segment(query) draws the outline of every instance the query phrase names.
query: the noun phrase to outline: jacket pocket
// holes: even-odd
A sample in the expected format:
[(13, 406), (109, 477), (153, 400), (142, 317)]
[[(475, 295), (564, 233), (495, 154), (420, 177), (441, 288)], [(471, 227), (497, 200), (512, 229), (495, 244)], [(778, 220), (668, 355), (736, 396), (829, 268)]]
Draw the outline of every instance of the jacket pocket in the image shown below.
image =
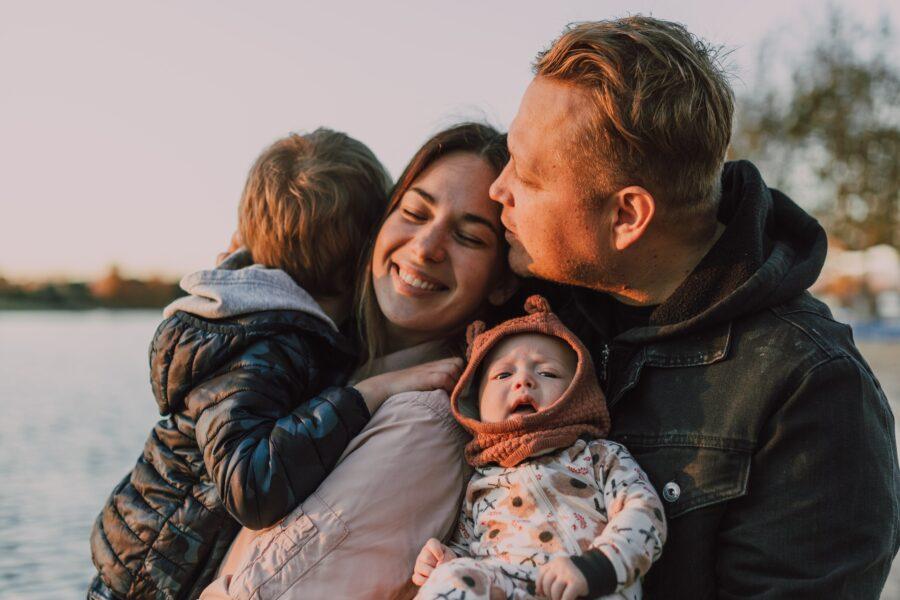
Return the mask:
[(333, 510), (315, 492), (276, 525), (258, 538), (251, 558), (232, 579), (228, 587), (230, 597), (257, 600), (279, 597), (338, 546), (349, 534), (349, 529)]
[(619, 436), (617, 440), (626, 446), (646, 473), (663, 501), (667, 517), (672, 519), (694, 510), (739, 497), (747, 494), (751, 455), (750, 450), (730, 440), (719, 440), (705, 436), (679, 435), (654, 436)]

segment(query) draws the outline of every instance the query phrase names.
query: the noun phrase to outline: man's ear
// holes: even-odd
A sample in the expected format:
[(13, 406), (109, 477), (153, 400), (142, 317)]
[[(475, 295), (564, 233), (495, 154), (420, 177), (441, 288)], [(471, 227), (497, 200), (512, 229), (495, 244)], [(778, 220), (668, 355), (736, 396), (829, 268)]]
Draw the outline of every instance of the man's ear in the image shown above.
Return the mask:
[(504, 269), (504, 274), (500, 281), (488, 297), (488, 302), (494, 306), (500, 306), (510, 299), (518, 290), (521, 283), (519, 278), (509, 269)]
[(636, 242), (644, 235), (656, 212), (655, 199), (649, 191), (639, 186), (629, 186), (618, 191), (613, 198), (615, 212), (612, 225), (613, 237), (613, 244), (617, 250), (624, 250)]

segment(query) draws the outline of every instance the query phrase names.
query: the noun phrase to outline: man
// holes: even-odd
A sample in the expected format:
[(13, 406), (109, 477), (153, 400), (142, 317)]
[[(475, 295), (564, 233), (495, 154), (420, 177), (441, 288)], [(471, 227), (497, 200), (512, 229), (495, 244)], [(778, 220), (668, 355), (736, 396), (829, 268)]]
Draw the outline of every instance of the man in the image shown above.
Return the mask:
[[(502, 206), (514, 271), (573, 287), (558, 298), (560, 312), (590, 348), (607, 395), (612, 421), (611, 439), (627, 445), (665, 500), (670, 535), (662, 557), (644, 580), (647, 598), (878, 598), (897, 548), (900, 488), (893, 418), (878, 382), (853, 343), (849, 327), (834, 321), (827, 308), (805, 291), (818, 277), (827, 249), (822, 227), (781, 192), (768, 188), (749, 162), (723, 163), (731, 134), (734, 96), (710, 49), (677, 24), (640, 16), (571, 26), (535, 63), (535, 74), (509, 132), (510, 161), (490, 191)], [(612, 593), (621, 579), (602, 552), (589, 551), (579, 564), (592, 596)]]

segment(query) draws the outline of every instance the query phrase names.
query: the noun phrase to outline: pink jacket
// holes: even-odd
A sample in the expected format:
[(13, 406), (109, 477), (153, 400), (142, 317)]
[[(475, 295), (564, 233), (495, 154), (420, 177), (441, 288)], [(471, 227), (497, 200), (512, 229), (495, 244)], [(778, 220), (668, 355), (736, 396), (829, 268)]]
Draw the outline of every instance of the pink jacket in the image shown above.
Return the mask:
[[(471, 471), (464, 461), (463, 448), (468, 438), (450, 414), (448, 395), (442, 391), (405, 393), (390, 398), (374, 415), (363, 431), (352, 441), (336, 467), (316, 492), (274, 527), (260, 531), (242, 530), (226, 557), (218, 578), (200, 595), (202, 600), (233, 598), (253, 600), (282, 598), (377, 599), (404, 597), (411, 589), (408, 583), (418, 551), (430, 537), (446, 538), (453, 529), (465, 484)], [(382, 359), (378, 373), (449, 355), (440, 344), (427, 344)]]

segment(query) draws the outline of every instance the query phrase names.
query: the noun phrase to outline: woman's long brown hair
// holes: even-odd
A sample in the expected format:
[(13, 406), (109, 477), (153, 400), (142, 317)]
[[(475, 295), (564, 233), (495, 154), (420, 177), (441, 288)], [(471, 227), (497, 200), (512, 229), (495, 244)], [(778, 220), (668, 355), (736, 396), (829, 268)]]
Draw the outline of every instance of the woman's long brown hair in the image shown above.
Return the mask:
[(505, 135), (488, 125), (477, 123), (462, 123), (435, 134), (418, 150), (404, 170), (391, 192), (387, 210), (369, 243), (357, 287), (357, 318), (359, 342), (358, 347), (362, 349), (361, 360), (363, 373), (369, 373), (373, 360), (386, 352), (386, 329), (384, 317), (374, 293), (372, 278), (372, 262), (375, 240), (384, 223), (395, 209), (403, 196), (412, 184), (430, 165), (443, 156), (457, 152), (465, 152), (474, 154), (485, 160), (499, 175), (509, 158)]

